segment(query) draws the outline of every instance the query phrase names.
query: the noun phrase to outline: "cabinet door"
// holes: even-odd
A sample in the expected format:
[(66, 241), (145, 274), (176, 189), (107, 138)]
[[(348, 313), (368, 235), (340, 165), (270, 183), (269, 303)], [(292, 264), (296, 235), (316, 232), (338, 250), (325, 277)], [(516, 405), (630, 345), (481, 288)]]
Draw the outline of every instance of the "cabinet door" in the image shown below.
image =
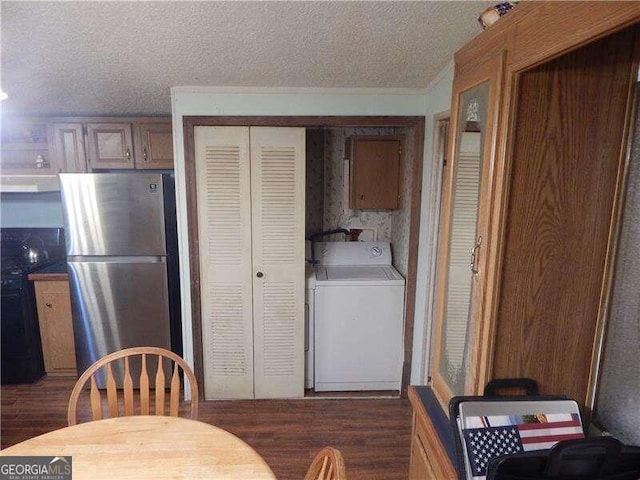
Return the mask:
[(488, 243), (491, 180), (490, 176), (497, 118), (495, 107), (499, 93), (499, 83), (502, 61), (501, 57), (482, 66), (472, 73), (457, 78), (454, 82), (452, 134), (450, 142), (450, 163), (445, 167), (443, 188), (443, 210), (441, 218), (435, 306), (434, 361), (432, 371), (433, 389), (445, 409), (451, 396), (477, 393), (478, 337), (480, 333), (486, 274), (486, 254)]
[(83, 173), (87, 171), (86, 159), (82, 124), (78, 123), (55, 123), (52, 128), (53, 140), (52, 138), (53, 150), (57, 162), (60, 166), (62, 172), (73, 173)]
[(305, 128), (252, 127), (250, 131), (251, 139), (251, 181), (253, 277), (254, 344), (255, 366), (255, 398), (292, 397), (302, 397), (304, 393), (304, 313), (305, 261), (304, 257), (305, 197), (304, 183), (305, 175)]
[(195, 147), (197, 206), (204, 378), (205, 399), (232, 398), (253, 398), (253, 322), (252, 299), (251, 228), (249, 127), (194, 127)]
[[(521, 73), (512, 108), (513, 140), (509, 163), (509, 188), (504, 209), (504, 241), (501, 254), (500, 288), (495, 316), (495, 340), (492, 376), (499, 379), (522, 375), (536, 380), (542, 393), (561, 393), (591, 408), (593, 399), (593, 382), (599, 370), (597, 363), (602, 323), (608, 311), (607, 271), (614, 262), (611, 256), (617, 213), (616, 205), (624, 185), (626, 134), (630, 112), (629, 101), (636, 78), (638, 36), (633, 27), (608, 36)], [(639, 312), (629, 310), (629, 322), (638, 322)]]
[(174, 169), (174, 164), (172, 130), (171, 122), (163, 122), (161, 123), (140, 123), (135, 125), (135, 150), (136, 154), (135, 169)]
[(35, 281), (35, 287), (38, 317), (46, 374), (53, 375), (76, 375), (76, 362), (71, 310), (69, 285), (67, 281)]
[(92, 170), (99, 169), (130, 169), (134, 167), (133, 154), (132, 127), (130, 123), (87, 123), (89, 158), (89, 165)]
[(351, 141), (350, 202), (350, 209), (399, 209), (399, 181), (402, 146), (402, 137), (394, 136), (378, 136), (376, 137), (352, 137)]
[(0, 166), (3, 174), (45, 174), (50, 175), (58, 173), (60, 166), (57, 162), (52, 150), (51, 133), (50, 126), (45, 122), (34, 120), (8, 119), (2, 123), (2, 138), (0, 144)]

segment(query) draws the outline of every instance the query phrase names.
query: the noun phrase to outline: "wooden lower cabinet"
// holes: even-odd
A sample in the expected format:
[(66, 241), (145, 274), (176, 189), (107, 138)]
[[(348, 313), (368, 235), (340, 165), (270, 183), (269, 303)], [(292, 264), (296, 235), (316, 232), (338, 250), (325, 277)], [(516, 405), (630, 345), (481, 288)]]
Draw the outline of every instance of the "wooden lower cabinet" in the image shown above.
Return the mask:
[(437, 480), (435, 473), (428, 456), (424, 441), (425, 435), (423, 430), (419, 423), (417, 422), (414, 414), (412, 441), (411, 444), (411, 451), (409, 475), (409, 480)]
[(67, 280), (40, 280), (34, 282), (39, 323), (45, 368), (47, 375), (72, 376), (77, 376), (75, 350), (72, 322), (69, 284)]
[[(440, 408), (433, 394), (425, 394), (429, 387), (415, 387), (411, 386), (408, 395), (413, 408), (413, 418), (409, 475), (409, 480), (454, 480), (458, 478), (457, 473), (435, 427), (434, 422), (427, 412), (425, 398), (429, 397), (432, 399), (430, 408)], [(439, 411), (441, 425), (446, 419), (443, 412)]]

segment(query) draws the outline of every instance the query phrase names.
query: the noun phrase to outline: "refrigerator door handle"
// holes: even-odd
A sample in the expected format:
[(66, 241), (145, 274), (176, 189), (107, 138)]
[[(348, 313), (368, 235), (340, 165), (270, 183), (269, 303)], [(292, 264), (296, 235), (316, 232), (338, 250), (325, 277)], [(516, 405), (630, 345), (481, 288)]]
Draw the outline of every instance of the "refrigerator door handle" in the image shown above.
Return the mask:
[(74, 255), (76, 256), (67, 256), (67, 262), (88, 262), (111, 263), (166, 263), (166, 256), (80, 256)]

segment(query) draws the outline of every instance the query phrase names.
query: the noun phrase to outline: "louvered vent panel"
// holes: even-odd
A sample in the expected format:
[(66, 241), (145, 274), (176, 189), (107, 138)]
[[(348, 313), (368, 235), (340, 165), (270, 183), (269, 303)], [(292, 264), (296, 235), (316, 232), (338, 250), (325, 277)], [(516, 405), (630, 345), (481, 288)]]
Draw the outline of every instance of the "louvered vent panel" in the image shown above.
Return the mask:
[(243, 319), (242, 284), (213, 284), (208, 287), (210, 297), (213, 301), (211, 305), (209, 322), (207, 323), (210, 327), (212, 371), (215, 376), (244, 376), (247, 372), (247, 357), (244, 346), (246, 334)]
[(211, 265), (241, 265), (242, 259), (242, 239), (240, 238), (242, 230), (240, 160), (240, 149), (236, 147), (228, 147), (208, 146), (205, 150), (206, 161), (205, 170), (207, 189), (206, 198), (207, 220), (207, 228), (209, 233), (207, 254)]
[(479, 197), (480, 171), (479, 156), (460, 155), (458, 164), (454, 196), (450, 258), (453, 263), (469, 263), (471, 250), (475, 244)]
[(262, 147), (260, 152), (261, 160), (261, 174), (260, 183), (261, 195), (262, 259), (264, 264), (293, 264), (296, 260), (296, 222), (295, 183), (295, 148), (289, 147)]
[(295, 283), (265, 283), (263, 290), (264, 314), (264, 334), (263, 338), (264, 364), (264, 372), (265, 376), (295, 375), (295, 349), (291, 347), (296, 343), (295, 328), (296, 320)]
[(472, 287), (472, 274), (470, 270), (471, 251), (476, 241), (476, 236), (481, 174), (480, 141), (480, 133), (464, 133), (465, 151), (459, 153), (456, 163), (456, 173), (454, 189), (451, 239), (449, 255), (449, 270), (447, 294), (445, 332), (445, 357), (448, 361), (444, 368), (452, 383), (463, 379), (458, 376), (465, 374), (462, 370)]

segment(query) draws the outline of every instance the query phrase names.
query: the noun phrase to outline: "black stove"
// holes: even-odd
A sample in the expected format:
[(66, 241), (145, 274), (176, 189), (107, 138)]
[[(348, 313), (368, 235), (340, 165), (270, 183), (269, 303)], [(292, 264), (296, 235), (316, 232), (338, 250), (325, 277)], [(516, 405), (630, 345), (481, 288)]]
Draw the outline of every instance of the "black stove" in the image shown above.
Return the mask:
[[(28, 279), (28, 275), (51, 265), (65, 260), (64, 235), (62, 228), (2, 228), (0, 232), (0, 271), (1, 315), (0, 319), (1, 361), (0, 379), (2, 384), (27, 383), (33, 382), (45, 375), (33, 284)], [(25, 254), (24, 245), (38, 245), (41, 258), (34, 262)]]

